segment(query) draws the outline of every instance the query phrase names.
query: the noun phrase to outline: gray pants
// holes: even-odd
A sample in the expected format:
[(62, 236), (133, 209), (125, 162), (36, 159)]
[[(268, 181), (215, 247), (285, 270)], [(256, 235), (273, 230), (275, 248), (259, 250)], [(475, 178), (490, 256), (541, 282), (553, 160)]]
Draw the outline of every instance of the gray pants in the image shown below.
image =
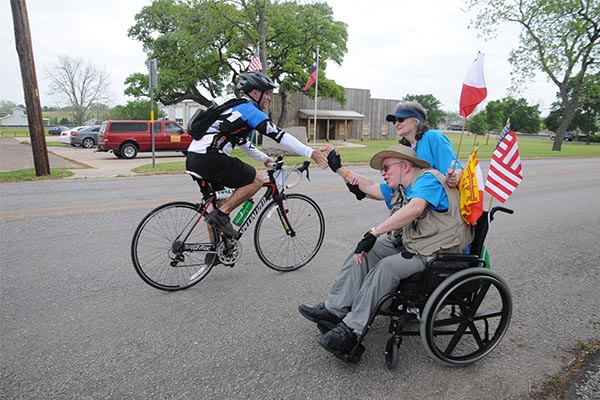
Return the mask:
[(343, 319), (344, 323), (359, 335), (363, 333), (371, 315), (375, 310), (378, 301), (385, 295), (395, 290), (401, 280), (406, 278), (415, 273), (424, 270), (425, 266), (420, 257), (414, 256), (407, 258), (400, 253), (401, 249), (395, 248), (392, 240), (386, 235), (379, 238), (372, 249), (359, 265), (355, 264), (352, 253), (346, 260), (341, 270), (337, 273), (329, 292), (329, 296), (325, 304), (328, 310)]

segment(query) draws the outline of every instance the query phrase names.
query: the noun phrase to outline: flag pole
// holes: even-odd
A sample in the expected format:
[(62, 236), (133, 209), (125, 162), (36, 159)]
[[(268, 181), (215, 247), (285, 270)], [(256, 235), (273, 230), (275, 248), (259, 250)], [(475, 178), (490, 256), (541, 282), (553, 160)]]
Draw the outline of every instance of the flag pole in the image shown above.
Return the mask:
[(319, 65), (319, 46), (317, 46), (316, 55), (316, 69), (315, 90), (315, 96), (314, 101), (315, 105), (314, 112), (314, 143), (316, 147), (317, 141), (317, 109), (318, 91), (318, 87)]
[(488, 208), (488, 212), (490, 212), (493, 204), (493, 196), (490, 196), (490, 200)]
[(463, 119), (463, 124), (460, 138), (459, 143), (456, 154), (456, 159), (458, 160), (464, 134), (466, 126), (466, 122), (467, 118), (465, 116)]

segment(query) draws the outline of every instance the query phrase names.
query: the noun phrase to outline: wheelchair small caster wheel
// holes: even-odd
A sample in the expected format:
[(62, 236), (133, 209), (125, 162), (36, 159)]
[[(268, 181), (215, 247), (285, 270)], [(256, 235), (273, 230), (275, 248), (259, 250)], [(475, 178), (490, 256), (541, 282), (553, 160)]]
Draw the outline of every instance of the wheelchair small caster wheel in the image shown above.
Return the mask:
[(387, 342), (385, 354), (386, 362), (388, 369), (393, 369), (397, 366), (398, 356), (398, 352), (402, 341), (402, 337), (398, 336), (391, 336)]

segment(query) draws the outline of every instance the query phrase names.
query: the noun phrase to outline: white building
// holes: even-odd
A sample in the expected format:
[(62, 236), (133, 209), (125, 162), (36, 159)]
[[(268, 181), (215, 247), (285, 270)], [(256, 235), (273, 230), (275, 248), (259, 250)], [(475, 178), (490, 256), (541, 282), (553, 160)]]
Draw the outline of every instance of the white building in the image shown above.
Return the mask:
[[(28, 118), (26, 112), (26, 110), (21, 107), (15, 107), (11, 109), (11, 114), (0, 118), (0, 126), (28, 126)], [(43, 118), (43, 122), (44, 126), (49, 124), (49, 118)]]

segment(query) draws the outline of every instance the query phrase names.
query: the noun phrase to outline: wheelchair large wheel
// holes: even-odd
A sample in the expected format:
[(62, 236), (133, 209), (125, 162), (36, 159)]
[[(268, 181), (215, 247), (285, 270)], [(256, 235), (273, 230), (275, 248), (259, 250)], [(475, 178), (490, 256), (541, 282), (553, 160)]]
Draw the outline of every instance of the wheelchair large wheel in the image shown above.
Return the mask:
[(426, 352), (438, 364), (446, 366), (464, 366), (479, 360), (491, 352), (499, 343), (507, 331), (512, 316), (512, 297), (508, 287), (501, 277), (492, 271), (479, 268), (469, 268), (452, 275), (440, 284), (431, 295), (425, 306), (420, 327), (420, 335)]

